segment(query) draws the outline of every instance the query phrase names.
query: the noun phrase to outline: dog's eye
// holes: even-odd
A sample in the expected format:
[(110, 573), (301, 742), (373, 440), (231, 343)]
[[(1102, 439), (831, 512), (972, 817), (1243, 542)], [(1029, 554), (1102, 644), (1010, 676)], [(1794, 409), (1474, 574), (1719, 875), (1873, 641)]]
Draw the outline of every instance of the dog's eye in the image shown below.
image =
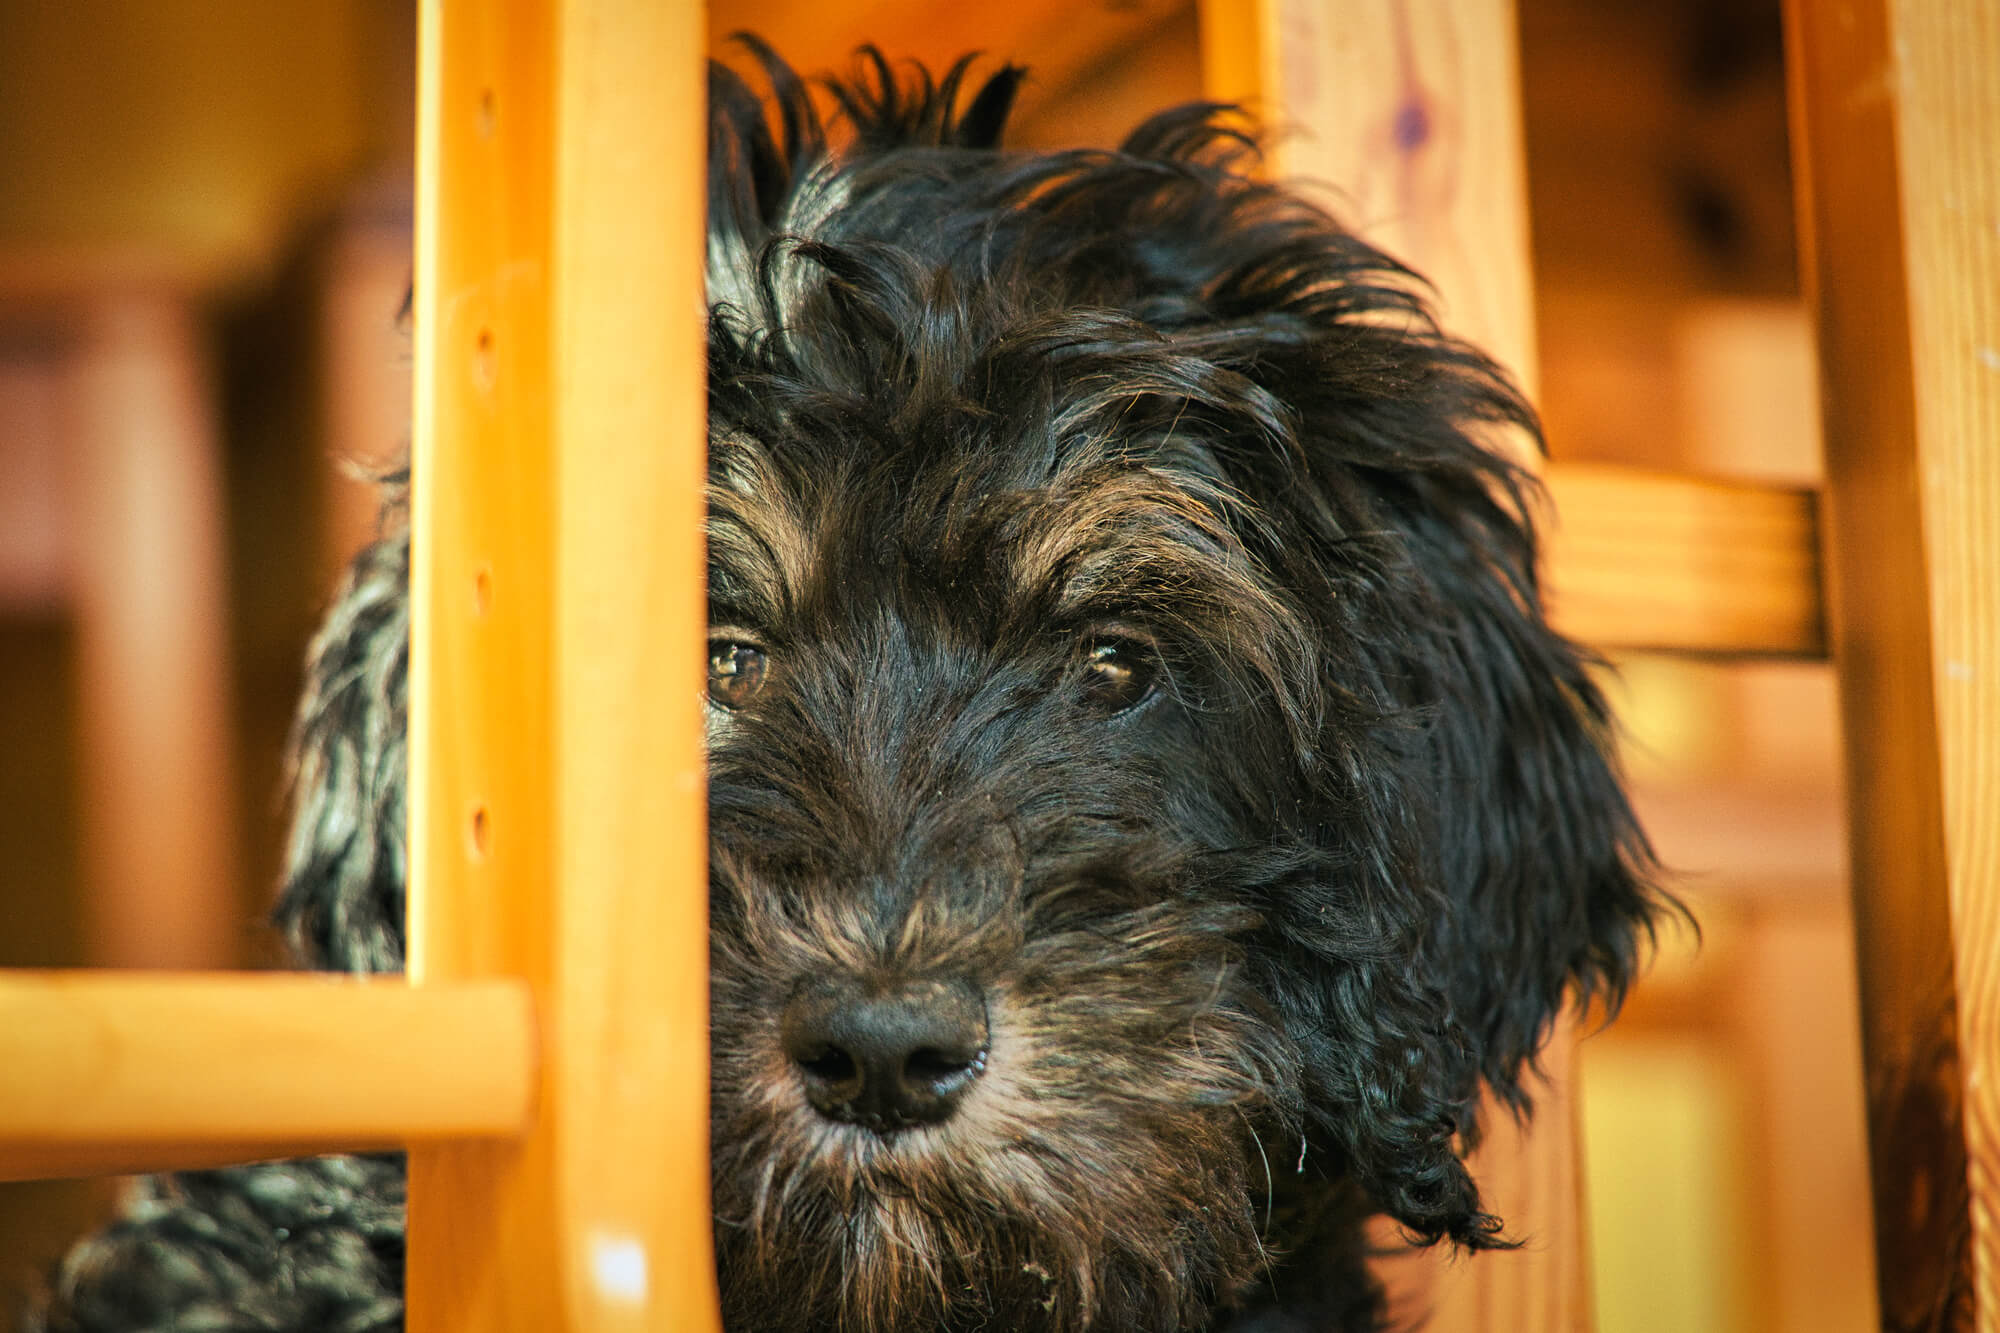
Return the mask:
[(1153, 694), (1158, 673), (1157, 662), (1146, 646), (1128, 641), (1114, 640), (1093, 644), (1084, 655), (1084, 697), (1092, 708), (1107, 715), (1123, 712), (1141, 704)]
[(766, 653), (756, 645), (733, 639), (719, 638), (710, 640), (707, 674), (707, 695), (716, 705), (732, 710), (742, 707), (763, 688), (767, 675)]

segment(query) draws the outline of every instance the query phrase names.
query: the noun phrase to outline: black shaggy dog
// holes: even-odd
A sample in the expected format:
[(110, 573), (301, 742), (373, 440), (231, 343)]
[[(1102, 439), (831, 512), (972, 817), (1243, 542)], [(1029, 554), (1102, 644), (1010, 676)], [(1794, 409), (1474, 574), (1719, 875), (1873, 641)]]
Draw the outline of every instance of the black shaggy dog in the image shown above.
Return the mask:
[[(1436, 329), (1412, 276), (1295, 196), (1240, 173), (1249, 145), (1215, 106), (1152, 118), (1117, 151), (1014, 155), (996, 147), (1021, 72), (1004, 68), (958, 108), (965, 67), (899, 81), (877, 56), (863, 79), (830, 87), (842, 111), (830, 133), (794, 73), (753, 43), (775, 91), (775, 112), (725, 69), (711, 80), (709, 656), (715, 1231), (728, 1327), (739, 1332), (1371, 1330), (1383, 1317), (1360, 1226), (1379, 1211), (1424, 1243), (1505, 1244), (1462, 1164), (1483, 1087), (1525, 1113), (1536, 1046), (1569, 995), (1620, 996), (1661, 899), (1611, 757), (1606, 708), (1578, 650), (1543, 621), (1528, 477), (1486, 446), (1498, 432), (1536, 432), (1531, 411), (1491, 361)], [(334, 1159), (161, 1179), (65, 1266), (48, 1329), (376, 1330), (400, 1325), (401, 1178), (395, 1159)], [(315, 649), (299, 737), (299, 811), (279, 919), (310, 966), (388, 972), (402, 965), (406, 538), (398, 532), (363, 556)]]

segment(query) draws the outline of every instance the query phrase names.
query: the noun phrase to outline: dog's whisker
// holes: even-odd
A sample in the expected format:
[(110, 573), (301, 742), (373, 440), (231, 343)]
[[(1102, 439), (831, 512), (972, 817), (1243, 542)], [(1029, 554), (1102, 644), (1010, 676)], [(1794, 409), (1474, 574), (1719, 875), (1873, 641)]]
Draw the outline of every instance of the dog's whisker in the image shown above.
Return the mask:
[(1262, 1224), (1259, 1229), (1259, 1238), (1269, 1235), (1273, 1213), (1275, 1196), (1275, 1184), (1269, 1161), (1261, 1139), (1252, 1126), (1247, 1115), (1239, 1108), (1234, 1108), (1246, 1134), (1257, 1150), (1265, 1181), (1265, 1204)]

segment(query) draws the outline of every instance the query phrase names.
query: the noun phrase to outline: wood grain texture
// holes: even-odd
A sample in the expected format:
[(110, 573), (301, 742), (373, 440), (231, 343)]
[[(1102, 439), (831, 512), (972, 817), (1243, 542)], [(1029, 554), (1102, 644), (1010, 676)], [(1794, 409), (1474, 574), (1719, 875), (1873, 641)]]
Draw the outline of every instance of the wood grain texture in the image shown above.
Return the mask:
[(1564, 633), (1600, 649), (1653, 650), (1723, 655), (1824, 656), (1825, 636), (1819, 564), (1817, 496), (1808, 491), (1683, 477), (1606, 465), (1554, 464), (1543, 474), (1554, 512), (1546, 527), (1545, 578), (1551, 614)]
[(1818, 328), (1828, 464), (1828, 557), (1848, 753), (1854, 878), (1883, 1326), (1893, 1330), (2000, 1328), (1995, 1221), (1996, 920), (2000, 903), (2000, 399), (2000, 6), (1991, 1), (1787, 3), (1797, 181), (1805, 274)]
[(194, 1167), (286, 1155), (389, 1148), (408, 1141), (512, 1135), (527, 1119), (533, 1083), (534, 1025), (525, 986), (501, 979), (412, 989), (397, 979), (372, 980), (321, 975), (103, 972), (0, 972), (0, 1179)]
[(701, 592), (701, 7), (641, 0), (516, 0), (476, 7), (436, 2), (422, 8), (417, 293), (417, 423), (412, 713), (412, 972), (420, 981), (501, 973), (527, 977), (541, 1004), (544, 1061), (537, 1121), (518, 1145), (461, 1144), (412, 1153), (409, 1282), (411, 1329), (709, 1329), (715, 1323), (707, 1191), (705, 843), (697, 677), (705, 628)]
[(1898, 0), (1893, 12), (1902, 188), (1923, 515), (1933, 639), (1932, 676), (1941, 764), (1942, 811), (1956, 974), (1965, 1145), (1970, 1187), (1970, 1268), (1978, 1328), (2000, 1330), (2000, 4), (1992, 0)]
[(1409, 4), (1402, 0), (1209, 0), (1203, 7), (1204, 71), (1210, 97), (1246, 103), (1273, 133), (1268, 166), (1273, 177), (1314, 186), (1341, 221), (1424, 276), (1434, 289), (1445, 328), (1481, 346), (1524, 384), (1533, 385), (1536, 369), (1526, 188), (1514, 6), (1510, 0), (1451, 0)]
[[(1215, 53), (1203, 62), (1211, 96), (1250, 104), (1280, 135), (1271, 162), (1274, 177), (1318, 181), (1331, 189), (1336, 216), (1431, 281), (1445, 328), (1482, 346), (1532, 392), (1534, 333), (1514, 7), (1510, 0), (1458, 0), (1435, 4), (1317, 0), (1222, 0), (1203, 15), (1203, 34)], [(1488, 1202), (1526, 1246), (1457, 1263), (1439, 1249), (1402, 1257), (1385, 1267), (1396, 1311), (1428, 1315), (1436, 1333), (1497, 1329), (1586, 1330), (1592, 1327), (1570, 1073), (1574, 1026), (1565, 1020), (1552, 1035), (1546, 1056), (1551, 1076), (1532, 1127), (1519, 1133), (1496, 1107), (1485, 1113), (1493, 1135), (1472, 1164)]]

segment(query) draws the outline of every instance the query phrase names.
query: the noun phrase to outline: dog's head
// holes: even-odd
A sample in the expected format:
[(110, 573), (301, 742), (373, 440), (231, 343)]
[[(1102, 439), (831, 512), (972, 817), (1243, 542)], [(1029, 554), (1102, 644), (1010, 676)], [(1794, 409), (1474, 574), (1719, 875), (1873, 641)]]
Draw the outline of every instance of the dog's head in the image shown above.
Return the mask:
[[(1426, 1241), (1495, 1244), (1499, 1232), (1462, 1165), (1482, 1085), (1524, 1110), (1534, 1050), (1568, 996), (1622, 994), (1656, 901), (1585, 657), (1544, 623), (1536, 581), (1532, 481), (1488, 446), (1498, 432), (1535, 433), (1533, 415), (1496, 366), (1436, 329), (1412, 276), (1291, 194), (1240, 173), (1248, 145), (1215, 107), (1166, 113), (1112, 152), (1022, 156), (996, 150), (1019, 72), (1003, 69), (956, 111), (963, 71), (901, 87), (886, 68), (835, 90), (846, 130), (838, 148), (792, 73), (762, 50), (777, 115), (727, 70), (711, 80), (709, 665), (715, 1202), (726, 1306), (742, 1328), (1195, 1327), (1259, 1278), (1275, 1247), (1310, 1229), (1315, 1197), (1355, 1193)], [(391, 967), (400, 957), (400, 733), (400, 547), (385, 548), (323, 643), (303, 735), (304, 808), (283, 916), (316, 962)]]

